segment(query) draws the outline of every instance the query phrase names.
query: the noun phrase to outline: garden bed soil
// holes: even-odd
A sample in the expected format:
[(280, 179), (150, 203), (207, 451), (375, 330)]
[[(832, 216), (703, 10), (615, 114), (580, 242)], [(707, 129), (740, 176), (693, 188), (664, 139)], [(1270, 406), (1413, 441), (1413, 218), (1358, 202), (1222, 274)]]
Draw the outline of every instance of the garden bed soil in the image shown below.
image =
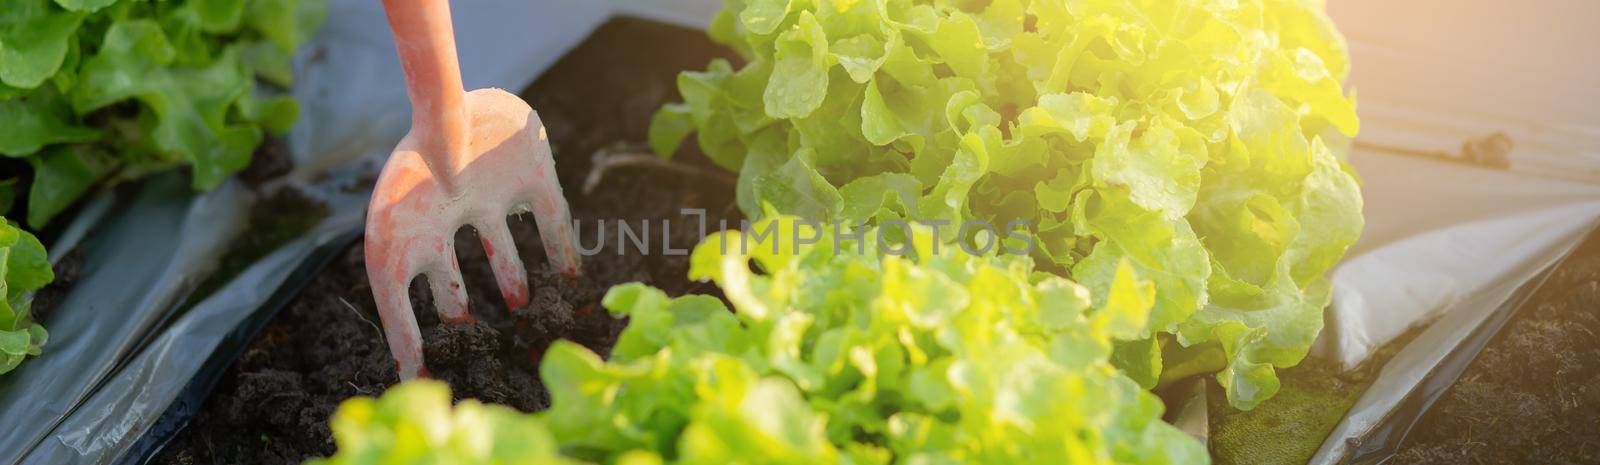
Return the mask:
[(1522, 308), (1421, 420), (1391, 463), (1465, 464), (1469, 463), (1516, 464), (1600, 464), (1600, 234), (1592, 234)]
[(54, 278), (49, 284), (35, 292), (30, 309), (30, 313), (35, 322), (47, 322), (46, 318), (59, 304), (69, 292), (81, 276), (84, 259), (84, 254), (81, 249), (76, 249), (63, 256), (52, 267)]
[[(537, 376), (537, 362), (546, 346), (558, 339), (574, 340), (605, 356), (624, 323), (598, 306), (606, 288), (638, 280), (675, 294), (716, 292), (714, 286), (687, 281), (688, 256), (665, 253), (661, 220), (673, 222), (668, 244), (675, 250), (688, 249), (699, 241), (699, 217), (680, 213), (681, 208), (704, 208), (707, 221), (739, 220), (732, 196), (733, 185), (699, 154), (686, 152), (673, 161), (693, 167), (689, 172), (631, 165), (609, 171), (593, 193), (581, 192), (594, 152), (644, 140), (652, 113), (663, 104), (678, 99), (674, 81), (679, 70), (702, 68), (713, 58), (729, 52), (707, 41), (702, 32), (623, 18), (606, 24), (522, 93), (544, 120), (554, 148), (559, 176), (576, 219), (582, 221), (581, 242), (586, 248), (595, 245), (598, 220), (607, 219), (605, 248), (584, 260), (584, 275), (576, 281), (550, 272), (532, 217), (512, 217), (509, 221), (520, 254), (528, 268), (533, 301), (528, 308), (506, 310), (481, 246), (469, 227), (457, 233), (457, 252), (476, 322), (466, 326), (440, 325), (422, 279), (412, 283), (412, 297), (424, 336), (426, 363), (435, 377), (450, 383), (456, 395), (533, 411), (547, 407), (549, 399)], [(341, 401), (354, 396), (375, 396), (398, 381), (394, 362), (383, 339), (362, 258), (362, 244), (355, 244), (323, 271), (259, 333), (224, 375), (190, 424), (157, 456), (156, 463), (185, 464), (237, 463), (294, 464), (335, 451), (326, 422)], [(636, 232), (649, 222), (651, 250), (643, 254), (629, 243), (624, 251), (616, 236), (616, 219), (627, 220)], [(294, 202), (272, 202), (256, 216), (295, 213), (271, 211)], [(642, 43), (672, 46), (637, 47)]]

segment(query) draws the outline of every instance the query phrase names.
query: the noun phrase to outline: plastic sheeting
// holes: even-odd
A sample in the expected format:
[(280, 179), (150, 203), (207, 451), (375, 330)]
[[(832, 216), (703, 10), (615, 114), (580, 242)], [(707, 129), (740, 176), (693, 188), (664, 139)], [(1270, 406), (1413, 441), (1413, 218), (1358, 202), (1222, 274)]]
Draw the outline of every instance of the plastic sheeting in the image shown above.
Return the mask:
[[(1489, 321), (1503, 322), (1536, 286), (1530, 286), (1584, 239), (1600, 218), (1600, 185), (1568, 182), (1419, 158), (1357, 151), (1351, 159), (1363, 174), (1369, 230), (1363, 241), (1333, 273), (1336, 301), (1316, 352), (1353, 367), (1378, 347), (1418, 325), (1432, 324), (1386, 363), (1380, 374), (1326, 441), (1313, 463), (1340, 462), (1353, 443), (1381, 449), (1395, 446), (1416, 419), (1455, 379), (1486, 341), (1466, 344)], [(1377, 427), (1386, 423), (1404, 427), (1375, 438)], [(1394, 411), (1408, 403), (1413, 405), (1401, 412)]]
[(103, 463), (130, 450), (136, 457), (152, 451), (177, 430), (171, 425), (161, 429), (162, 441), (147, 441), (147, 433), (174, 408), (186, 418), (197, 409), (222, 369), (227, 367), (262, 324), (299, 292), (320, 267), (356, 239), (363, 220), (366, 195), (335, 193), (332, 208), (336, 214), (323, 221), (313, 232), (282, 247), (256, 263), (232, 281), (179, 316), (55, 428), (50, 440), (42, 442), (23, 460), (23, 464), (73, 462)]
[(1317, 464), (1381, 461), (1399, 447), (1409, 429), (1457, 377), (1557, 263), (1575, 248), (1600, 220), (1600, 106), (1600, 56), (1591, 50), (1600, 40), (1600, 4), (1589, 0), (1545, 0), (1522, 6), (1490, 0), (1421, 0), (1409, 2), (1345, 0), (1329, 3), (1330, 14), (1349, 39), (1363, 125), (1351, 161), (1363, 177), (1368, 231), (1333, 274), (1335, 300), (1315, 354), (1354, 368), (1378, 348), (1414, 327), (1430, 325), (1391, 359), (1311, 461)]
[[(1587, 49), (1600, 42), (1600, 4), (1589, 0), (1543, 0), (1537, 8), (1515, 8), (1494, 0), (1423, 0), (1399, 3), (1377, 0), (1346, 0), (1329, 4), (1330, 13), (1349, 40), (1363, 126), (1353, 161), (1364, 180), (1368, 229), (1334, 277), (1338, 290), (1323, 355), (1353, 366), (1391, 338), (1464, 302), (1494, 282), (1529, 277), (1530, 273), (1508, 274), (1523, 264), (1549, 258), (1529, 253), (1541, 245), (1519, 243), (1524, 236), (1538, 237), (1553, 227), (1568, 235), (1585, 226), (1600, 209), (1559, 224), (1521, 222), (1510, 217), (1600, 200), (1600, 105), (1600, 56)], [(1476, 143), (1498, 137), (1510, 143), (1509, 151), (1499, 154), (1476, 153)], [(1508, 174), (1453, 164), (1448, 161), (1506, 166)], [(1450, 244), (1442, 240), (1478, 242)], [(1459, 266), (1463, 257), (1473, 266)]]
[[(235, 183), (228, 183), (200, 198), (193, 198), (185, 179), (174, 174), (151, 179), (133, 199), (119, 204), (80, 247), (85, 251), (81, 279), (50, 315), (47, 322), (53, 338), (41, 357), (29, 361), (0, 381), (0, 417), (15, 427), (0, 428), (0, 453), (6, 463), (15, 463), (28, 451), (48, 441), (49, 433), (96, 391), (103, 380), (118, 369), (126, 356), (141, 345), (149, 330), (157, 325), (170, 307), (183, 297), (183, 290), (192, 286), (211, 260), (219, 254), (237, 228), (244, 208), (244, 190)], [(182, 241), (148, 240), (152, 237), (171, 237), (175, 231)], [(80, 220), (94, 223), (93, 214)]]
[(1455, 309), (1482, 303), (1496, 305), (1510, 295), (1503, 287), (1528, 281), (1556, 258), (1577, 244), (1600, 216), (1600, 185), (1563, 181), (1434, 160), (1357, 150), (1351, 160), (1363, 177), (1368, 228), (1364, 237), (1331, 276), (1335, 286), (1335, 303), (1316, 352), (1353, 369), (1378, 347), (1413, 328)]

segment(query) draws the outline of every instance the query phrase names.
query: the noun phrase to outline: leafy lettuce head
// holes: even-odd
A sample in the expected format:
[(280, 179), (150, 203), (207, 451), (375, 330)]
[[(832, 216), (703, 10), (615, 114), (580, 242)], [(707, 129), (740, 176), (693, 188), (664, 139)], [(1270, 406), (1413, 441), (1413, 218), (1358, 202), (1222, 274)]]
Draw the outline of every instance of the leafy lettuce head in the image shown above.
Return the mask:
[(1345, 43), (1316, 0), (988, 0), (726, 0), (709, 33), (741, 54), (743, 65), (717, 60), (705, 71), (684, 73), (678, 83), (684, 102), (658, 111), (649, 137), (656, 151), (670, 155), (691, 133), (710, 160), (739, 173), (738, 197), (742, 210), (755, 217), (764, 203), (785, 214), (851, 223), (906, 219), (958, 225), (963, 221), (1027, 222), (1042, 266), (1084, 284), (1102, 306), (1122, 262), (1155, 286), (1154, 309), (1135, 340), (1118, 346), (1119, 360), (1143, 384), (1214, 371), (1234, 406), (1249, 409), (1278, 390), (1274, 369), (1299, 363), (1319, 329), (1330, 292), (1324, 274), (1360, 234), (1362, 200), (1341, 152), (1359, 128), (1353, 101), (1342, 88), (1349, 69)]
[(298, 103), (279, 89), (257, 87), (257, 78), (280, 88), (293, 84), (293, 51), (309, 41), (326, 16), (326, 0), (255, 0), (249, 1), (11, 0), (0, 19), (0, 157), (24, 159), (32, 168), (26, 220), (30, 228), (41, 228), (96, 186), (135, 179), (182, 165), (190, 167), (195, 189), (212, 189), (245, 167), (267, 134), (285, 134), (299, 115)]
[[(825, 226), (819, 231), (791, 217), (770, 217), (747, 234), (729, 233), (713, 237), (692, 252), (691, 276), (715, 281), (735, 307), (729, 312), (720, 299), (696, 294), (673, 299), (658, 290), (635, 284), (613, 288), (603, 302), (611, 312), (631, 318), (607, 361), (573, 343), (557, 343), (545, 356), (540, 370), (553, 398), (548, 423), (563, 449), (606, 464), (636, 450), (659, 452), (673, 463), (857, 463), (1203, 463), (1207, 457), (1202, 444), (1160, 420), (1162, 403), (1110, 365), (1113, 342), (1137, 335), (1149, 314), (1152, 288), (1127, 265), (1120, 266), (1105, 305), (1092, 305), (1084, 288), (1057, 275), (1033, 272), (1030, 259), (937, 252), (926, 235), (913, 235), (917, 251), (905, 257), (860, 252), (873, 246), (839, 240)], [(795, 245), (790, 237), (820, 238), (816, 244)]]

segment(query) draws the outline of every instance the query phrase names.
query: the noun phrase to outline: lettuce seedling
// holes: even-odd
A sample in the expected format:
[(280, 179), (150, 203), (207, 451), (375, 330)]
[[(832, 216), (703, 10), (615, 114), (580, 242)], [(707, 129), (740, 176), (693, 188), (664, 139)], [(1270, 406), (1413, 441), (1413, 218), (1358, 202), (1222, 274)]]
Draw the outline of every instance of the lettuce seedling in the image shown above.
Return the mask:
[(12, 223), (0, 219), (0, 376), (13, 370), (28, 357), (40, 355), (41, 347), (48, 341), (48, 334), (43, 327), (34, 321), (30, 312), (33, 293), (54, 280), (54, 275), (43, 246), (35, 237)]
[(690, 134), (710, 160), (739, 173), (738, 204), (751, 217), (767, 204), (782, 213), (849, 223), (909, 219), (956, 227), (971, 219), (997, 225), (1026, 221), (1042, 267), (1083, 283), (1102, 306), (1122, 262), (1155, 285), (1155, 308), (1136, 339), (1118, 346), (1118, 362), (1145, 387), (1185, 375), (1215, 372), (1234, 406), (1248, 410), (1277, 391), (1274, 369), (1299, 363), (1322, 326), (1321, 312), (1331, 298), (1325, 273), (1360, 235), (1362, 198), (1341, 153), (1360, 125), (1342, 85), (1350, 69), (1345, 43), (1316, 0), (1271, 0), (1152, 2), (1128, 0), (996, 0), (967, 2), (920, 0), (733, 0), (714, 19), (709, 35), (742, 55), (742, 66), (718, 59), (706, 71), (682, 73), (677, 84), (684, 101), (657, 112), (649, 134), (653, 149), (670, 156)]

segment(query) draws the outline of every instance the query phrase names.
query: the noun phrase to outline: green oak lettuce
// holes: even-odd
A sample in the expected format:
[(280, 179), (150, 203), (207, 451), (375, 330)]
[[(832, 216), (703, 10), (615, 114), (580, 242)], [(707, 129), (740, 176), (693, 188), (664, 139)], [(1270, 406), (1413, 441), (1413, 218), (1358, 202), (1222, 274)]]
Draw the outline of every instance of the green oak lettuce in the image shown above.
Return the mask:
[(332, 458), (309, 462), (318, 465), (439, 464), (557, 465), (572, 463), (561, 458), (543, 421), (502, 406), (466, 401), (453, 407), (448, 387), (436, 381), (421, 380), (401, 385), (389, 390), (380, 399), (354, 398), (343, 403), (330, 421), (340, 453)]
[[(292, 84), (291, 55), (323, 21), (326, 0), (0, 0), (0, 125), (0, 159), (0, 165), (31, 165), (31, 174), (0, 173), (0, 214), (9, 214), (25, 204), (25, 224), (37, 230), (99, 184), (116, 182), (182, 166), (191, 168), (194, 188), (210, 189), (248, 165), (251, 156), (266, 135), (286, 132), (299, 114), (295, 100), (256, 88), (258, 80), (282, 87)], [(0, 275), (5, 281), (0, 296), (0, 375), (14, 369), (25, 357), (38, 355), (47, 332), (29, 317), (29, 295), (52, 278), (42, 245), (17, 225), (0, 218)]]
[(1360, 234), (1362, 198), (1341, 150), (1360, 128), (1352, 99), (1342, 87), (1350, 68), (1345, 43), (1316, 0), (1161, 1), (1145, 0), (726, 0), (709, 33), (742, 55), (741, 66), (720, 60), (678, 79), (682, 101), (657, 112), (649, 136), (655, 151), (670, 156), (689, 136), (712, 161), (739, 174), (738, 202), (753, 217), (767, 204), (781, 212), (825, 221), (866, 222), (909, 219), (958, 225), (965, 221), (1028, 221), (1040, 266), (1086, 285), (1102, 306), (1122, 262), (1154, 284), (1154, 309), (1134, 340), (1117, 345), (1117, 362), (1145, 387), (1181, 376), (1215, 372), (1234, 406), (1248, 410), (1277, 391), (1274, 368), (1298, 364), (1322, 326), (1321, 311), (1331, 298), (1325, 273)]
[[(1198, 442), (1161, 421), (1162, 403), (1109, 364), (1114, 342), (1135, 337), (1148, 319), (1154, 291), (1127, 263), (1121, 265), (1103, 303), (1094, 305), (1086, 288), (1058, 276), (1034, 272), (1028, 258), (977, 256), (946, 248), (938, 253), (926, 232), (913, 235), (913, 256), (880, 255), (870, 233), (864, 245), (785, 217), (769, 215), (750, 234), (724, 233), (698, 246), (691, 256), (691, 278), (714, 280), (734, 307), (731, 313), (719, 299), (700, 295), (670, 299), (661, 291), (635, 284), (614, 288), (604, 302), (609, 311), (631, 318), (606, 361), (574, 344), (561, 343), (547, 353), (540, 370), (552, 394), (551, 427), (560, 442), (580, 456), (606, 462), (633, 449), (673, 451), (679, 463), (726, 463), (742, 457), (764, 457), (772, 463), (1204, 463), (1205, 451)], [(789, 240), (812, 237), (819, 243), (802, 245)]]
[(54, 276), (43, 247), (35, 237), (13, 224), (0, 218), (0, 376), (13, 370), (28, 357), (37, 356), (48, 338), (47, 332), (33, 320), (30, 310), (33, 293), (53, 280)]
[[(691, 277), (716, 281), (734, 307), (705, 294), (674, 298), (641, 283), (614, 287), (602, 301), (608, 311), (630, 319), (607, 359), (571, 342), (558, 342), (545, 353), (540, 372), (553, 400), (550, 409), (517, 426), (529, 441), (541, 445), (553, 438), (565, 457), (596, 463), (733, 463), (812, 464), (967, 463), (1154, 464), (1207, 462), (1206, 450), (1198, 441), (1161, 421), (1162, 402), (1109, 364), (1115, 343), (1137, 336), (1150, 314), (1154, 289), (1126, 263), (1120, 265), (1104, 303), (1093, 304), (1086, 288), (1056, 275), (1034, 271), (1027, 257), (972, 256), (946, 248), (936, 253), (926, 231), (913, 234), (914, 253), (908, 256), (879, 255), (876, 245), (842, 240), (787, 217), (771, 216), (751, 228), (771, 235), (730, 232), (702, 243), (691, 255)], [(401, 432), (420, 428), (391, 426), (375, 432), (341, 414), (334, 424), (341, 448), (333, 463), (415, 463), (348, 460), (382, 455), (368, 445), (399, 448)], [(484, 430), (476, 450), (499, 450), (508, 433)], [(345, 409), (366, 412), (371, 401), (359, 399)], [(791, 237), (820, 238), (816, 244), (795, 245)], [(416, 409), (436, 418), (433, 406)], [(434, 439), (413, 444), (444, 444)]]
[(0, 15), (0, 157), (21, 159), (34, 168), (27, 198), (27, 224), (37, 229), (99, 183), (117, 181), (182, 166), (191, 167), (194, 187), (208, 190), (245, 167), (266, 134), (286, 132), (299, 113), (296, 102), (286, 96), (271, 96), (257, 88), (258, 79), (281, 87), (292, 83), (291, 53), (308, 39), (325, 15), (325, 0), (191, 0), (175, 1), (121, 0), (6, 0)]

